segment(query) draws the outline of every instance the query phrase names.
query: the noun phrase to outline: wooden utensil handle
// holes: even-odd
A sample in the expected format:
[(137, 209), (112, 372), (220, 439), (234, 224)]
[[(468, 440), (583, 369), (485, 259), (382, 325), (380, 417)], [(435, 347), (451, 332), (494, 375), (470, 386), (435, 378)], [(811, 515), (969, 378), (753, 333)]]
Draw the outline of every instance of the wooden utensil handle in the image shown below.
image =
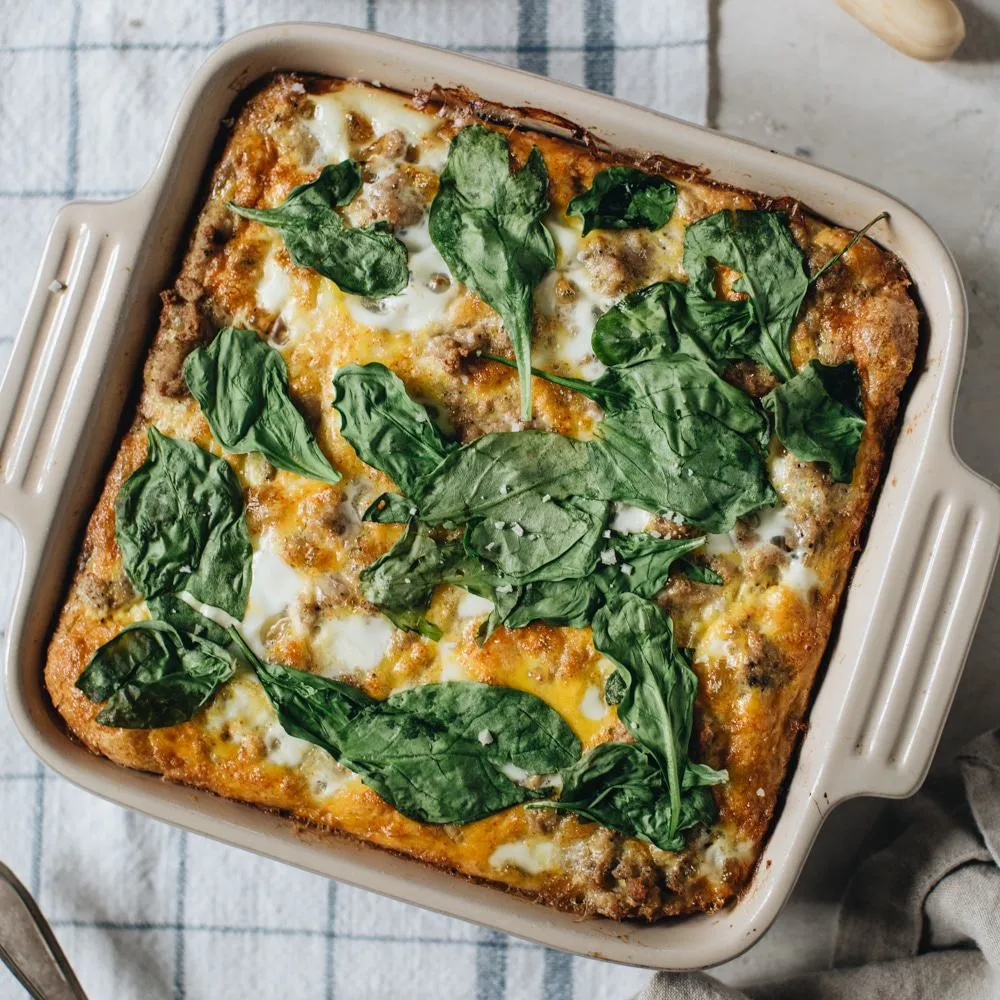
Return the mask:
[(928, 61), (939, 61), (949, 59), (964, 38), (965, 26), (961, 13), (951, 0), (837, 0), (838, 5), (899, 51), (915, 58)]

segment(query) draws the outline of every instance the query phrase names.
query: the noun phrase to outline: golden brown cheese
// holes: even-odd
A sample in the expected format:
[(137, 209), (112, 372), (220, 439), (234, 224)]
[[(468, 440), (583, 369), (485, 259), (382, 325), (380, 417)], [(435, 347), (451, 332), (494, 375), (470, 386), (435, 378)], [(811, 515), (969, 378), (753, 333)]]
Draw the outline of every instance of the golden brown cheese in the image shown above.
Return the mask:
[[(851, 484), (836, 484), (816, 465), (797, 461), (774, 440), (768, 466), (782, 505), (744, 518), (729, 535), (711, 536), (706, 551), (724, 586), (703, 585), (675, 575), (660, 597), (699, 678), (693, 756), (729, 771), (729, 783), (715, 788), (718, 821), (673, 854), (566, 815), (517, 807), (467, 826), (434, 827), (403, 817), (319, 748), (285, 734), (253, 674), (243, 671), (189, 724), (152, 731), (115, 731), (94, 722), (98, 709), (73, 686), (92, 654), (126, 624), (149, 615), (124, 574), (115, 538), (113, 505), (119, 486), (144, 458), (147, 425), (222, 454), (181, 376), (183, 359), (222, 325), (252, 326), (283, 354), (293, 395), (343, 479), (332, 487), (272, 468), (260, 455), (227, 456), (244, 488), (256, 570), (244, 631), (258, 650), (277, 662), (350, 680), (379, 698), (402, 686), (445, 679), (472, 679), (530, 690), (560, 712), (586, 747), (627, 736), (602, 694), (611, 664), (594, 649), (589, 631), (537, 625), (497, 633), (480, 649), (473, 637), (490, 604), (449, 586), (438, 588), (430, 617), (445, 629), (438, 643), (395, 629), (358, 594), (358, 573), (395, 543), (400, 527), (360, 523), (357, 512), (393, 483), (361, 462), (339, 433), (330, 382), (339, 365), (384, 362), (460, 441), (519, 426), (516, 376), (476, 353), (506, 350), (506, 337), (492, 310), (453, 281), (427, 235), (427, 215), (450, 139), (471, 115), (361, 84), (280, 74), (258, 86), (233, 123), (178, 278), (164, 295), (160, 326), (146, 362), (140, 404), (93, 513), (48, 656), (45, 680), (54, 703), (77, 738), (116, 762), (262, 806), (584, 914), (648, 919), (720, 907), (746, 884), (775, 812), (809, 698), (881, 475), (916, 348), (918, 321), (905, 270), (893, 256), (864, 239), (812, 289), (791, 338), (794, 363), (855, 361), (861, 374), (867, 423)], [(536, 143), (548, 167), (557, 265), (536, 292), (535, 363), (565, 375), (592, 377), (601, 370), (589, 349), (593, 320), (619, 296), (655, 281), (683, 277), (682, 248), (686, 225), (724, 207), (771, 207), (761, 196), (715, 185), (698, 171), (659, 160), (679, 189), (676, 212), (662, 231), (581, 232), (565, 207), (607, 163), (632, 161), (535, 132), (505, 129), (520, 163)], [(350, 156), (362, 163), (365, 185), (346, 213), (354, 225), (384, 219), (407, 244), (413, 278), (407, 292), (376, 303), (347, 294), (311, 270), (295, 267), (274, 230), (234, 217), (225, 202), (272, 207), (324, 165)], [(535, 426), (579, 436), (589, 435), (600, 410), (578, 395), (535, 378)], [(819, 221), (792, 202), (782, 204), (812, 272), (845, 246), (851, 233)], [(775, 384), (767, 370), (742, 362), (727, 371), (727, 378), (758, 397)], [(687, 530), (630, 508), (617, 510), (616, 527), (677, 533)]]

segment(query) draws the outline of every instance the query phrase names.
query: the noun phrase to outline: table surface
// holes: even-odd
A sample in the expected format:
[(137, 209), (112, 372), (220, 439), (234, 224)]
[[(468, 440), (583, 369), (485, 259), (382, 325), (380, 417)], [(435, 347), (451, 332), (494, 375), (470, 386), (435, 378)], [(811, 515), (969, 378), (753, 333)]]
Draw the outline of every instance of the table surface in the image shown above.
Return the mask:
[[(713, 0), (713, 61), (709, 122), (721, 130), (845, 172), (894, 194), (922, 214), (938, 231), (954, 253), (966, 283), (970, 309), (968, 355), (955, 421), (957, 451), (973, 469), (1000, 483), (1000, 393), (991, 381), (1000, 365), (1000, 0), (959, 0), (967, 20), (968, 38), (957, 59), (942, 65), (919, 64), (886, 47), (827, 0)], [(882, 806), (874, 800), (858, 800), (836, 810), (825, 825), (792, 900), (777, 923), (750, 952), (716, 971), (726, 981), (742, 984), (815, 968), (828, 962), (838, 898), (864, 836)], [(949, 758), (963, 742), (1000, 720), (1000, 687), (993, 679), (992, 650), (1000, 639), (1000, 586), (993, 586), (938, 757)], [(9, 544), (9, 533), (0, 533), (0, 550)], [(6, 621), (7, 608), (0, 608), (0, 621)]]
[[(975, 471), (1000, 483), (1000, 393), (994, 381), (1000, 373), (1000, 0), (957, 0), (966, 18), (967, 40), (954, 61), (935, 65), (913, 62), (880, 42), (828, 0), (722, 0), (715, 8), (713, 82), (708, 121), (721, 130), (844, 172), (892, 193), (924, 216), (948, 244), (959, 264), (969, 299), (970, 327), (965, 369), (955, 419), (955, 440), (959, 454)], [(741, 984), (814, 968), (828, 960), (836, 914), (836, 903), (863, 837), (882, 807), (876, 800), (856, 800), (832, 813), (806, 866), (793, 899), (771, 931), (747, 954), (717, 971), (723, 979)], [(996, 684), (994, 652), (1000, 640), (1000, 586), (994, 583), (937, 757), (947, 760), (966, 740), (1000, 721), (1000, 685)]]

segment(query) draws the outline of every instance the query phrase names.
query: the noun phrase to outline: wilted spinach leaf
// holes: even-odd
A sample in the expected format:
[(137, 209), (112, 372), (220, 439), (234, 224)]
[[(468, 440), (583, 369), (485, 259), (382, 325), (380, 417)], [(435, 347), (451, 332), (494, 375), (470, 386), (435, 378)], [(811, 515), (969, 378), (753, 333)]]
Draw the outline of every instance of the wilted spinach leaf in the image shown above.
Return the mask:
[(586, 487), (591, 458), (589, 443), (558, 434), (534, 430), (487, 434), (452, 452), (412, 496), (423, 520), (428, 523), (465, 523), (476, 517), (490, 517), (496, 509), (510, 504), (524, 493), (561, 498), (578, 495), (593, 498)]
[(192, 634), (180, 632), (171, 625), (160, 621), (143, 621), (128, 626), (98, 649), (76, 682), (76, 686), (92, 702), (107, 702), (97, 716), (98, 723), (110, 727), (143, 729), (173, 726), (190, 720), (209, 700), (221, 684), (231, 678), (236, 665), (225, 647)]
[(591, 187), (584, 193), (573, 198), (567, 208), (567, 213), (583, 219), (583, 236), (595, 229), (627, 229), (631, 228), (658, 229), (667, 222), (676, 205), (677, 195), (675, 186), (664, 177), (627, 166), (613, 166), (599, 171), (595, 176)]
[(727, 531), (740, 515), (778, 500), (769, 480), (760, 445), (737, 433), (711, 415), (689, 411), (670, 416), (650, 407), (607, 414), (599, 426), (599, 436), (592, 444), (595, 454), (594, 490), (607, 498), (626, 502), (663, 515), (678, 515), (688, 522), (710, 531)]
[(187, 591), (203, 603), (216, 607), (241, 620), (244, 615), (250, 586), (252, 549), (244, 517), (243, 495), (229, 464), (191, 443), (167, 438), (151, 426), (147, 432), (148, 450), (146, 461), (123, 483), (115, 503), (116, 537), (128, 577), (145, 598)]
[(363, 461), (389, 475), (407, 496), (412, 495), (418, 484), (444, 460), (449, 450), (424, 407), (410, 399), (402, 382), (392, 371), (377, 362), (362, 366), (350, 365), (339, 369), (334, 377), (334, 406), (341, 415), (341, 433)]
[(224, 647), (230, 642), (226, 629), (193, 608), (177, 595), (162, 595), (147, 600), (147, 607), (152, 619), (165, 622), (181, 632), (189, 633)]
[(279, 352), (266, 345), (254, 331), (228, 327), (221, 330), (210, 344), (199, 348), (189, 355), (184, 366), (185, 381), (209, 423), (216, 440), (229, 451), (235, 453), (260, 452), (276, 467), (332, 484), (341, 478), (323, 453), (301, 414), (290, 398), (286, 365)]
[(443, 582), (450, 568), (466, 556), (460, 542), (439, 544), (411, 520), (404, 533), (392, 548), (362, 572), (359, 578), (361, 593), (398, 627), (437, 640), (441, 635), (440, 628), (425, 619), (425, 612), (437, 585)]
[(474, 124), (461, 130), (452, 141), (438, 191), (431, 206), (429, 224), (431, 238), (455, 278), (464, 283), (500, 315), (514, 351), (519, 373), (522, 421), (531, 418), (530, 352), (533, 323), (533, 290), (545, 273), (556, 264), (552, 237), (541, 221), (549, 206), (547, 169), (539, 150), (534, 147), (521, 171), (511, 172), (508, 141), (501, 133)]
[(658, 538), (643, 532), (626, 534), (616, 534), (610, 543), (616, 559), (612, 564), (602, 563), (596, 578), (598, 585), (606, 595), (629, 592), (648, 599), (655, 597), (665, 586), (673, 564), (685, 554), (701, 547), (705, 541), (704, 536), (678, 539)]
[(558, 714), (537, 697), (521, 691), (469, 682), (444, 683), (403, 690), (379, 702), (342, 683), (263, 662), (238, 640), (276, 709), (282, 726), (290, 733), (324, 748), (403, 814), (426, 823), (467, 823), (538, 796), (503, 773), (508, 764), (537, 773), (550, 773), (571, 765), (579, 756), (580, 744)]
[(484, 630), (484, 639), (502, 624), (509, 629), (517, 629), (535, 622), (579, 628), (589, 625), (594, 613), (602, 600), (602, 593), (594, 577), (588, 577), (533, 583), (506, 593), (497, 593), (494, 599), (495, 606)]
[(348, 684), (305, 671), (290, 668), (262, 660), (249, 648), (237, 629), (230, 628), (230, 635), (253, 670), (277, 713), (280, 724), (292, 736), (309, 741), (339, 759), (344, 733), (361, 712), (378, 703), (363, 692)]
[(362, 521), (373, 523), (406, 523), (413, 517), (417, 515), (417, 509), (405, 497), (395, 493), (384, 493), (379, 496), (366, 508), (361, 517)]
[(699, 772), (690, 768), (684, 773), (679, 813), (674, 813), (664, 773), (655, 759), (639, 745), (612, 742), (598, 745), (581, 758), (574, 766), (563, 772), (563, 787), (558, 800), (547, 800), (529, 804), (529, 808), (552, 808), (574, 813), (586, 819), (629, 836), (636, 837), (667, 851), (682, 850), (686, 842), (679, 833), (696, 825), (710, 825), (715, 816), (715, 800), (703, 784), (714, 784), (726, 780), (726, 773), (708, 770), (705, 781)]
[(790, 380), (774, 389), (763, 398), (762, 403), (771, 415), (779, 439), (799, 460), (823, 462), (829, 465), (832, 478), (839, 482), (850, 482), (865, 423), (861, 410), (860, 386), (856, 367), (851, 361), (838, 366), (827, 366), (814, 359)]
[(315, 180), (295, 187), (281, 205), (270, 209), (258, 209), (230, 204), (230, 208), (239, 215), (277, 229), (281, 235), (295, 264), (312, 269), (333, 281), (345, 292), (377, 298), (398, 293), (406, 286), (409, 277), (406, 247), (381, 222), (362, 228), (349, 228), (335, 209), (349, 203), (360, 190), (362, 179), (357, 164), (350, 159), (337, 164), (326, 166)]
[(494, 571), (515, 585), (546, 580), (560, 580), (588, 575), (594, 568), (601, 539), (609, 514), (609, 505), (604, 502), (576, 498), (543, 500), (538, 492), (524, 492), (512, 497), (507, 503), (496, 506), (486, 518), (478, 518), (469, 522), (465, 536), (466, 547)]
[(494, 764), (501, 767), (509, 765), (533, 775), (554, 773), (577, 762), (581, 751), (580, 742), (561, 716), (535, 695), (512, 688), (469, 681), (426, 684), (403, 689), (392, 694), (383, 704), (386, 709), (435, 720), (462, 735), (479, 741)]
[(749, 295), (759, 337), (756, 344), (746, 348), (748, 356), (766, 365), (783, 381), (795, 375), (790, 354), (789, 336), (809, 285), (802, 252), (793, 239), (781, 213), (767, 211), (723, 210), (689, 225), (685, 235), (684, 264), (693, 290), (705, 300), (715, 299), (716, 264), (722, 264), (741, 273), (733, 288)]
[(705, 584), (720, 585), (724, 584), (724, 578), (709, 567), (688, 559), (681, 559), (678, 564), (679, 570), (693, 582)]
[(662, 355), (680, 352), (703, 358), (715, 364), (748, 356), (748, 350), (758, 339), (753, 331), (754, 313), (750, 302), (705, 298), (693, 293), (689, 285), (677, 282), (658, 282), (629, 294), (600, 317), (593, 328), (592, 345), (595, 355), (606, 365), (619, 365)]
[[(675, 645), (671, 620), (652, 602), (631, 594), (609, 597), (607, 604), (597, 612), (592, 623), (595, 647), (616, 662), (628, 683), (618, 707), (618, 715), (633, 736), (657, 761), (665, 777), (669, 798), (670, 817), (666, 832), (668, 840), (677, 832), (682, 812), (682, 783), (688, 760), (688, 751), (693, 723), (693, 707), (698, 682), (684, 655)], [(702, 767), (706, 776), (715, 773)]]

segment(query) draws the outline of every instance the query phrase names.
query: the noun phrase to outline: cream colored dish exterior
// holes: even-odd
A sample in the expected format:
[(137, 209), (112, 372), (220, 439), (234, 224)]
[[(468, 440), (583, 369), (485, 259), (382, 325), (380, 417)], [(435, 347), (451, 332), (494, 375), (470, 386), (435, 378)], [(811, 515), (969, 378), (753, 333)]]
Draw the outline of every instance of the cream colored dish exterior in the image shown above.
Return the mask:
[[(841, 175), (597, 94), (490, 63), (389, 37), (330, 25), (289, 24), (250, 31), (222, 45), (201, 68), (184, 97), (151, 182), (133, 197), (113, 203), (72, 203), (56, 219), (0, 395), (0, 510), (22, 533), (25, 553), (5, 650), (8, 705), (23, 736), (46, 764), (85, 789), (168, 822), (343, 881), (575, 953), (656, 968), (689, 969), (720, 963), (748, 948), (769, 926), (788, 897), (825, 816), (835, 804), (857, 795), (907, 796), (921, 784), (939, 739), (994, 569), (1000, 537), (1000, 491), (965, 468), (952, 447), (952, 417), (965, 346), (966, 306), (961, 281), (949, 252), (925, 222), (893, 198)], [(926, 315), (925, 350), (867, 542), (853, 579), (782, 807), (751, 885), (736, 904), (716, 913), (643, 926), (600, 919), (583, 920), (348, 839), (310, 834), (286, 819), (111, 764), (70, 741), (44, 693), (42, 666), (51, 624), (63, 597), (69, 561), (109, 461), (118, 426), (151, 330), (159, 290), (168, 285), (221, 121), (240, 89), (276, 68), (372, 80), (403, 90), (458, 83), (504, 105), (542, 107), (581, 124), (616, 146), (643, 148), (711, 167), (715, 179), (774, 195), (793, 195), (819, 214), (856, 229), (884, 209), (892, 214), (878, 238), (903, 259), (913, 277)]]

